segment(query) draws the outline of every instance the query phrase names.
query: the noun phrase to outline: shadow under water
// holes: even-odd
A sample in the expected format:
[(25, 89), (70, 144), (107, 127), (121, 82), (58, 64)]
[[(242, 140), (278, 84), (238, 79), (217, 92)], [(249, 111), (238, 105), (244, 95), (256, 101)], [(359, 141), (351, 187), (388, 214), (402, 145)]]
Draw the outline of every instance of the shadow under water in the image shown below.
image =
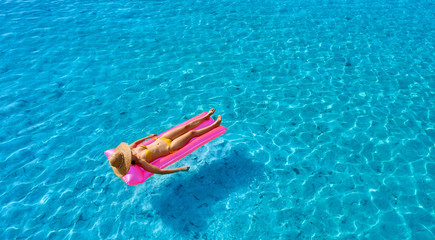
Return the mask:
[(164, 192), (160, 197), (153, 200), (152, 204), (156, 211), (161, 217), (163, 222), (181, 234), (189, 234), (193, 232), (201, 231), (207, 228), (207, 218), (214, 215), (213, 205), (221, 200), (226, 198), (233, 192), (242, 187), (247, 187), (253, 181), (263, 176), (263, 164), (253, 162), (242, 152), (233, 149), (229, 156), (222, 159), (215, 160), (200, 167), (199, 172), (181, 176), (172, 183), (165, 187)]

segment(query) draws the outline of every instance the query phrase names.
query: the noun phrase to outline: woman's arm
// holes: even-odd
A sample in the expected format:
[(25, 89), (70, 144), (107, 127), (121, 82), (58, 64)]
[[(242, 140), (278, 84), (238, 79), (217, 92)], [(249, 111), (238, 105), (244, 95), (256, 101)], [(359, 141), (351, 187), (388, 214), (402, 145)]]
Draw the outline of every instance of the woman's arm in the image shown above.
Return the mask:
[(148, 136), (141, 139), (137, 140), (128, 146), (130, 146), (130, 148), (134, 148), (140, 143), (149, 138), (151, 138), (158, 135), (155, 134), (152, 134)]
[(156, 166), (151, 164), (146, 161), (139, 159), (140, 160), (136, 160), (136, 163), (140, 165), (142, 167), (147, 171), (157, 174), (168, 174), (180, 171), (188, 171), (189, 169), (190, 168), (185, 166), (183, 167), (172, 169), (162, 169)]

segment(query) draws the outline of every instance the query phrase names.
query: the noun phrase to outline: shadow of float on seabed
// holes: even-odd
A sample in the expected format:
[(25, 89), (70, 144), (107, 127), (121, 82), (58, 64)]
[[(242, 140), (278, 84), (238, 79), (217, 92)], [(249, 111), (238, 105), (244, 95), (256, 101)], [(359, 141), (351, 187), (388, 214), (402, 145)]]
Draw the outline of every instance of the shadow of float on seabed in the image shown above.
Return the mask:
[(174, 183), (161, 190), (165, 192), (159, 198), (153, 199), (152, 205), (160, 216), (165, 224), (181, 234), (185, 234), (203, 230), (207, 228), (207, 223), (206, 219), (210, 217), (214, 214), (212, 206), (221, 200), (226, 198), (233, 192), (239, 188), (248, 186), (250, 182), (263, 176), (263, 169), (264, 165), (252, 162), (251, 159), (247, 158), (245, 152), (237, 151), (237, 149), (233, 149), (230, 155), (221, 159), (214, 160), (210, 163), (201, 166), (198, 173), (189, 173), (174, 180)]

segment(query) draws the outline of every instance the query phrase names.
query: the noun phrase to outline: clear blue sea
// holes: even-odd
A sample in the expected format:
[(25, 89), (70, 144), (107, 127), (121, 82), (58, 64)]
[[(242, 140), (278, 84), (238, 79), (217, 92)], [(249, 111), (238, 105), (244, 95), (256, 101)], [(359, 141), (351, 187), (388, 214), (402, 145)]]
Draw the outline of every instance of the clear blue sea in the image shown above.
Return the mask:
[[(96, 1), (2, 0), (0, 8), (0, 239), (398, 239), (435, 239), (435, 5), (433, 1), (341, 0), (322, 1), (304, 0), (204, 0)], [(189, 172), (153, 176), (142, 185), (128, 186), (114, 175), (103, 152), (124, 141), (130, 143), (152, 133), (159, 133), (213, 107), (222, 115), (227, 132), (171, 166), (192, 166)]]

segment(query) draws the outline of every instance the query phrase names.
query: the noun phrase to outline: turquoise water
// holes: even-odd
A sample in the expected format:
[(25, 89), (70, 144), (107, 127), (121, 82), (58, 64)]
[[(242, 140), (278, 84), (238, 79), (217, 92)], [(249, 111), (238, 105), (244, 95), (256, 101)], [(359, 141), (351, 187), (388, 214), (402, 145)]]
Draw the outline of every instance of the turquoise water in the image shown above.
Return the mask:
[[(226, 1), (16, 1), (0, 1), (0, 149), (1, 173), (0, 182), (0, 239), (304, 239), (435, 239), (435, 108), (435, 29), (434, 25), (435, 7), (431, 1)], [(112, 173), (103, 152), (122, 141), (131, 142), (152, 133), (159, 133), (210, 108), (216, 108), (228, 130), (224, 135), (202, 147), (172, 166), (191, 166), (191, 171), (163, 176), (154, 175), (142, 185), (129, 187)]]

